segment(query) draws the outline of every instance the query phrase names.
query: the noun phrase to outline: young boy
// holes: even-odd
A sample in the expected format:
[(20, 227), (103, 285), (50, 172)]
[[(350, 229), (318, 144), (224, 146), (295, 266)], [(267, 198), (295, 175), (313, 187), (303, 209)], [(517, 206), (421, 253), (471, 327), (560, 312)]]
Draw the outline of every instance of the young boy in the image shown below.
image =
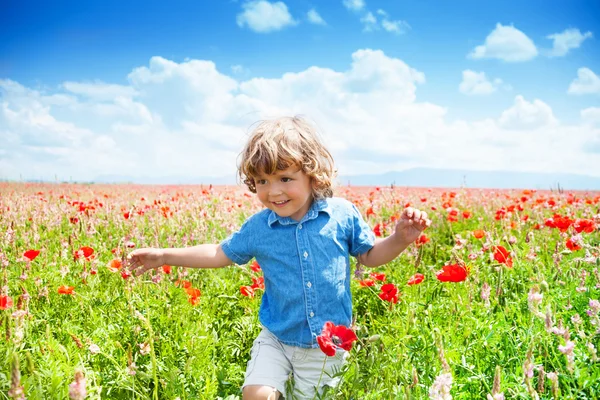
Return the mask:
[(326, 321), (349, 327), (352, 317), (349, 255), (355, 256), (364, 266), (375, 267), (392, 261), (430, 225), (427, 213), (407, 207), (398, 221), (393, 234), (385, 239), (377, 239), (354, 205), (346, 200), (332, 197), (332, 181), (335, 173), (333, 160), (328, 150), (322, 145), (313, 126), (298, 117), (286, 117), (260, 123), (253, 131), (241, 155), (239, 174), (242, 180), (266, 208), (249, 218), (240, 229), (219, 244), (204, 244), (187, 248), (155, 249), (137, 249), (130, 254), (129, 263), (136, 276), (164, 264), (196, 268), (218, 268), (234, 264), (246, 264), (254, 257), (263, 269), (265, 288), (259, 313), (263, 329), (254, 342), (247, 367), (243, 391), (243, 399), (275, 399), (286, 395), (286, 382), (291, 372), (294, 378), (294, 395), (301, 398), (311, 398), (325, 386), (334, 386), (338, 382), (329, 375), (343, 364), (347, 352), (340, 348), (334, 357), (326, 360), (316, 341)]

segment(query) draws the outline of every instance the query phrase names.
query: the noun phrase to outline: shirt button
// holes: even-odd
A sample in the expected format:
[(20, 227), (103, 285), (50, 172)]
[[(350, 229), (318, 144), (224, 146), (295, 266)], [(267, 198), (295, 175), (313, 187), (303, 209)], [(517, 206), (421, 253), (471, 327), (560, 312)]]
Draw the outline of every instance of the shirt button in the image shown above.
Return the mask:
[(301, 229), (302, 229), (302, 224), (299, 224), (298, 228)]
[(304, 258), (306, 259), (308, 257), (308, 253), (305, 251), (303, 254)]
[(310, 312), (310, 314), (309, 314), (311, 318), (314, 317), (314, 312)]
[(307, 285), (308, 288), (311, 288), (312, 284), (311, 282), (308, 282)]

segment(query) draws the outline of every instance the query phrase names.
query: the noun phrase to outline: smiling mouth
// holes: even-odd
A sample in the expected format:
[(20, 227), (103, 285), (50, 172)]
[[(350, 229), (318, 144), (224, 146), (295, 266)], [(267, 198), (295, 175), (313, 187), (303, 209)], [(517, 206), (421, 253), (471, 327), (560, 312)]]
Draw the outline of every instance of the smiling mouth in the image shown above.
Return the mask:
[(290, 200), (286, 200), (284, 201), (273, 202), (271, 203), (275, 205), (276, 206), (282, 206), (288, 203), (289, 201)]

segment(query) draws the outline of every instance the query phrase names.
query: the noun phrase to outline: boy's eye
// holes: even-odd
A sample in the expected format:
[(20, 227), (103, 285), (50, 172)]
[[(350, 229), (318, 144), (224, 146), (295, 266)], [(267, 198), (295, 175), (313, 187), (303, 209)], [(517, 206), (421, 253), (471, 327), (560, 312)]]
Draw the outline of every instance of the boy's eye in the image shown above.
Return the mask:
[(266, 184), (266, 180), (264, 179), (259, 179), (254, 182), (259, 185), (263, 185)]
[(284, 177), (280, 179), (282, 180), (280, 181), (285, 182), (289, 182), (293, 180), (290, 178)]

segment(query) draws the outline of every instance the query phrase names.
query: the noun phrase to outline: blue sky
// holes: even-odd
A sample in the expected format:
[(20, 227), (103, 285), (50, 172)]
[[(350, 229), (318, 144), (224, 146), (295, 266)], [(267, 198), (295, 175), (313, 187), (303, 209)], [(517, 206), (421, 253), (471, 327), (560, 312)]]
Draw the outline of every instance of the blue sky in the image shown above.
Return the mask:
[[(481, 169), (538, 172), (567, 172), (600, 176), (600, 19), (599, 1), (371, 1), (367, 0), (293, 1), (200, 1), (190, 2), (61, 2), (54, 4), (26, 1), (2, 5), (0, 28), (0, 132), (6, 139), (0, 150), (1, 178), (70, 177), (89, 180), (101, 174), (144, 176), (155, 174), (213, 176), (232, 174), (249, 122), (281, 113), (303, 113), (316, 120), (344, 173), (375, 173), (419, 167)], [(179, 162), (164, 162), (174, 156)]]

